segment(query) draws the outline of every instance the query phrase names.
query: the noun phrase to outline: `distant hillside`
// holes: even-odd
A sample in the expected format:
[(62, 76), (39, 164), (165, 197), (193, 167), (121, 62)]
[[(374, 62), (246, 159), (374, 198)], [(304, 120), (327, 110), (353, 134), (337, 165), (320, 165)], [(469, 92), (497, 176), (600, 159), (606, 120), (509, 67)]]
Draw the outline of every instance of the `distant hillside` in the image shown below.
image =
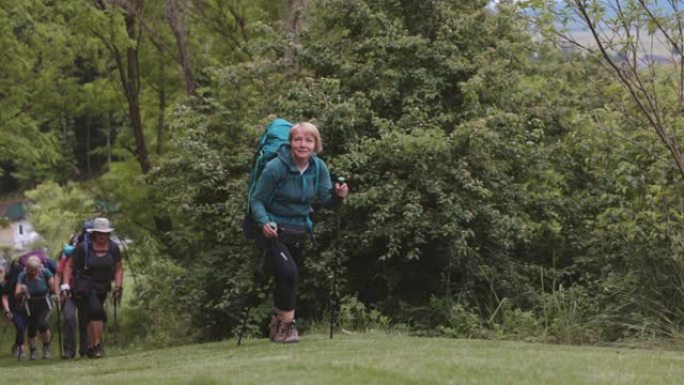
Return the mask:
[[(662, 34), (658, 33), (651, 37), (645, 29), (640, 32), (642, 39), (641, 51), (640, 59), (644, 62), (669, 63), (669, 59), (671, 55), (671, 50)], [(593, 36), (591, 32), (585, 24), (579, 21), (579, 15), (575, 19), (571, 18), (568, 23), (569, 35), (575, 40), (581, 44), (587, 46), (591, 46), (595, 45)], [(663, 14), (667, 15), (672, 13), (672, 7), (668, 5), (668, 0), (651, 0), (649, 8), (657, 14)], [(617, 12), (614, 6), (605, 6), (606, 18), (612, 18), (616, 16)], [(557, 6), (559, 11), (563, 8), (563, 2), (558, 2)], [(606, 4), (615, 4), (615, 1), (606, 1)], [(533, 13), (528, 11), (530, 15)]]

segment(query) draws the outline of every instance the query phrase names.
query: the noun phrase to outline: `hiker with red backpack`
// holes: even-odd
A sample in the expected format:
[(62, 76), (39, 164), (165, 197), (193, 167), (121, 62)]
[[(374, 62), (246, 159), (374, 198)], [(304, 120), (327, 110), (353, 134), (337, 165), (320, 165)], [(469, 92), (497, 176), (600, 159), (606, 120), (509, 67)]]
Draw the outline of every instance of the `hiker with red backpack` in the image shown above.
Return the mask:
[[(93, 219), (87, 219), (82, 225), (80, 233), (74, 234), (70, 237), (69, 243), (64, 245), (60, 255), (56, 277), (60, 285), (60, 308), (63, 318), (63, 324), (64, 334), (62, 342), (63, 349), (62, 354), (62, 359), (70, 359), (76, 357), (76, 348), (78, 347), (79, 356), (84, 357), (88, 355), (88, 341), (87, 320), (81, 320), (78, 314), (76, 298), (70, 295), (70, 288), (75, 287), (75, 274), (72, 274), (70, 282), (64, 281), (64, 272), (71, 257), (76, 249), (80, 244), (89, 240), (88, 230), (93, 228)], [(78, 335), (78, 345), (77, 342), (77, 333)]]
[[(110, 238), (112, 230), (109, 220), (105, 218), (94, 218), (92, 229), (88, 229), (89, 239), (79, 244), (65, 267), (61, 289), (66, 292), (68, 296), (72, 295), (77, 301), (79, 324), (87, 323), (88, 339), (88, 356), (92, 358), (100, 358), (104, 356), (103, 338), (104, 324), (107, 320), (107, 316), (104, 306), (108, 293), (112, 290), (112, 301), (119, 301), (122, 293), (123, 273), (123, 265), (119, 248)], [(70, 284), (73, 275), (76, 286), (72, 288)], [(114, 289), (110, 288), (114, 281)]]
[(52, 300), (51, 295), (57, 291), (56, 284), (53, 275), (48, 269), (44, 267), (38, 256), (32, 255), (27, 259), (25, 269), (18, 276), (14, 294), (17, 303), (21, 304), (20, 311), (24, 310), (22, 315), (25, 319), (28, 332), (30, 350), (30, 360), (35, 360), (37, 357), (37, 337), (39, 331), (43, 345), (42, 358), (46, 359), (50, 358), (50, 348), (51, 334), (48, 323), (52, 306)]
[[(312, 211), (312, 202), (315, 198), (324, 206), (329, 207), (348, 195), (348, 186), (344, 183), (338, 183), (333, 187), (329, 171), (324, 161), (315, 155), (323, 150), (319, 129), (313, 124), (306, 121), (293, 126), (285, 120), (276, 119), (267, 129), (260, 143), (262, 147), (270, 136), (287, 134), (287, 142), (283, 144), (274, 144), (275, 156), (263, 165), (263, 171), (253, 171), (254, 186), (250, 186), (249, 207), (251, 216), (245, 218), (257, 231), (255, 235), (257, 245), (267, 253), (266, 265), (273, 272), (275, 284), (274, 293), (274, 315), (271, 320), (270, 329), (270, 337), (273, 342), (282, 343), (292, 343), (300, 341), (295, 323), (296, 294), (299, 276), (297, 264), (302, 255), (304, 241), (313, 233), (313, 225), (310, 215)], [(259, 157), (263, 158), (268, 156), (262, 153)]]

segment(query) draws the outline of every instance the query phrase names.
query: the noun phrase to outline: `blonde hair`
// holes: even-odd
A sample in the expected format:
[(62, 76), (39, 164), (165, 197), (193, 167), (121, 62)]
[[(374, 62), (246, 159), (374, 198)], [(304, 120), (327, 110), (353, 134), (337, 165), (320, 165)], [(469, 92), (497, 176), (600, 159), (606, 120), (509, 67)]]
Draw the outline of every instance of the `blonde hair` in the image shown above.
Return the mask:
[(37, 256), (33, 255), (28, 258), (26, 264), (27, 268), (31, 270), (38, 270), (42, 267), (42, 263), (40, 259)]
[(318, 153), (322, 152), (323, 148), (320, 133), (317, 127), (313, 124), (309, 122), (301, 122), (294, 125), (291, 130), (289, 134), (289, 141), (291, 142), (296, 132), (300, 132), (305, 135), (309, 135), (313, 136), (315, 140), (315, 144), (313, 152)]

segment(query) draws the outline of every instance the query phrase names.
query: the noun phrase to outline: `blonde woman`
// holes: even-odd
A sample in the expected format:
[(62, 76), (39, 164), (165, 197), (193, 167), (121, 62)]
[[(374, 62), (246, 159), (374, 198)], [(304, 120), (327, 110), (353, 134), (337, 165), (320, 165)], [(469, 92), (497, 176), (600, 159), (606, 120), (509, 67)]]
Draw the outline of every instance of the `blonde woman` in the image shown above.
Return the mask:
[(37, 357), (37, 334), (40, 332), (43, 345), (43, 359), (50, 358), (50, 345), (51, 335), (48, 324), (51, 307), (51, 301), (50, 294), (56, 292), (55, 281), (51, 272), (43, 266), (43, 264), (37, 256), (30, 256), (26, 263), (25, 270), (19, 274), (14, 294), (17, 302), (23, 304), (23, 310), (27, 325), (30, 350), (30, 359), (34, 361)]
[(289, 134), (289, 145), (283, 145), (279, 150), (276, 157), (267, 163), (257, 183), (255, 191), (250, 201), (251, 215), (262, 231), (257, 238), (257, 245), (267, 252), (267, 263), (269, 270), (273, 272), (275, 284), (274, 293), (275, 314), (271, 322), (270, 338), (273, 342), (284, 343), (292, 343), (300, 341), (295, 324), (296, 293), (299, 277), (297, 262), (301, 257), (303, 243), (312, 232), (313, 225), (310, 218), (312, 200), (317, 199), (324, 206), (331, 206), (338, 200), (348, 196), (348, 186), (344, 183), (333, 186), (327, 165), (315, 155), (322, 151), (322, 142), (318, 128), (308, 121), (294, 125)]

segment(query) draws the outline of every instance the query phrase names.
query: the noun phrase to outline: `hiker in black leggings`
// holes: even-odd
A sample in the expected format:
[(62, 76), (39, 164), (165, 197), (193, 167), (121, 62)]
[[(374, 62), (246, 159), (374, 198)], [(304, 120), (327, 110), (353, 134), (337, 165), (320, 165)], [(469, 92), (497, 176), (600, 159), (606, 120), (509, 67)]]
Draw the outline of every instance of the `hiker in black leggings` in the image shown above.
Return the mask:
[(267, 251), (268, 257), (267, 265), (272, 268), (275, 281), (274, 301), (275, 305), (275, 314), (271, 321), (270, 337), (273, 342), (290, 343), (299, 341), (299, 336), (294, 323), (297, 284), (299, 277), (297, 263), (302, 251), (302, 244), (312, 232), (313, 225), (310, 219), (312, 199), (317, 198), (323, 206), (330, 206), (348, 194), (347, 184), (339, 183), (333, 187), (328, 169), (324, 161), (315, 156), (322, 150), (320, 134), (315, 125), (306, 122), (294, 125), (289, 133), (289, 144), (281, 146), (277, 153), (277, 157), (269, 161), (265, 166), (250, 200), (250, 207), (253, 220), (257, 223), (261, 231), (257, 238), (257, 245)]
[(19, 274), (15, 291), (15, 296), (20, 304), (24, 302), (23, 315), (27, 322), (28, 335), (30, 347), (30, 359), (34, 361), (37, 357), (37, 337), (39, 331), (41, 335), (43, 343), (43, 358), (46, 359), (50, 357), (50, 345), (51, 335), (48, 323), (52, 304), (50, 294), (56, 292), (55, 281), (52, 274), (48, 269), (44, 268), (42, 263), (37, 256), (32, 256), (28, 258), (25, 271)]
[(23, 269), (19, 265), (19, 260), (13, 260), (7, 268), (5, 275), (5, 280), (1, 300), (4, 313), (7, 320), (11, 321), (15, 328), (15, 342), (12, 346), (12, 354), (17, 355), (20, 360), (24, 357), (24, 348), (26, 329), (26, 321), (14, 295), (18, 276)]
[(266, 238), (263, 234), (259, 234), (257, 238), (257, 243), (260, 248), (266, 250), (269, 256), (265, 263), (266, 270), (273, 273), (275, 282), (274, 301), (276, 305), (276, 309), (295, 309), (296, 301), (296, 293), (299, 274), (297, 265), (301, 262), (303, 251), (303, 241), (298, 241), (286, 243), (284, 239), (274, 239)]

